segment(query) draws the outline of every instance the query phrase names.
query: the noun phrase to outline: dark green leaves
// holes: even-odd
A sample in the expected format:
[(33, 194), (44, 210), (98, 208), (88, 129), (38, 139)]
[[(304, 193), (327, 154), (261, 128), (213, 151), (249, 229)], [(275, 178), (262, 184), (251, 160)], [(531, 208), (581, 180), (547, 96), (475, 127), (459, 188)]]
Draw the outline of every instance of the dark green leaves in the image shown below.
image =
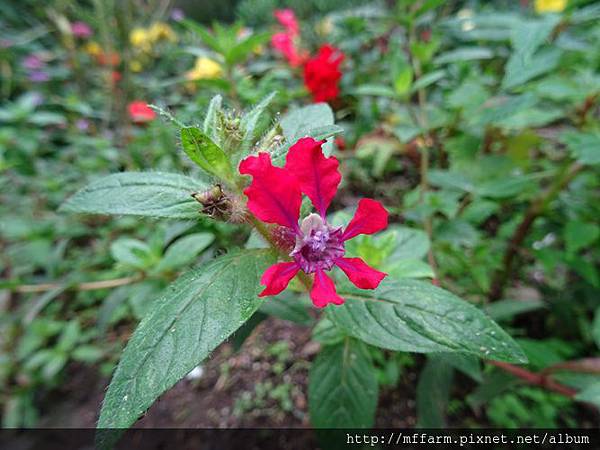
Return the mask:
[(206, 134), (196, 127), (186, 127), (181, 129), (181, 141), (184, 152), (189, 156), (191, 160), (208, 173), (224, 180), (229, 180), (232, 176), (232, 171), (230, 162), (228, 157), (221, 148), (210, 139)]
[(473, 354), (484, 358), (515, 362), (526, 362), (526, 357), (516, 343), (495, 323), (481, 311), (450, 293), (425, 282), (407, 279), (403, 280), (385, 279), (375, 291), (360, 290), (346, 285), (337, 290), (346, 300), (344, 307), (331, 307), (327, 309), (330, 319), (345, 332), (370, 344), (387, 349), (414, 352), (459, 352)]
[(313, 363), (309, 375), (309, 411), (312, 425), (316, 428), (368, 428), (373, 425), (378, 396), (378, 386), (370, 356), (366, 347), (363, 343), (346, 337), (343, 342), (335, 345), (324, 347)]
[(184, 175), (156, 172), (123, 172), (98, 179), (76, 193), (61, 206), (61, 210), (70, 212), (83, 213), (110, 214), (124, 214), (144, 216), (174, 218), (193, 218), (198, 216), (198, 203), (190, 196), (193, 192), (206, 189), (206, 184)]
[[(257, 297), (260, 276), (269, 263), (273, 262), (271, 254), (264, 250), (251, 250), (218, 258), (205, 266), (188, 272), (168, 287), (139, 325), (129, 342), (111, 382), (102, 407), (98, 428), (127, 428), (163, 393), (189, 372), (215, 348), (244, 323), (255, 312), (262, 300)], [(99, 441), (104, 449), (109, 447), (117, 436), (99, 431)]]
[(561, 139), (566, 145), (572, 156), (575, 159), (582, 164), (593, 165), (600, 164), (600, 133), (586, 133), (575, 131), (570, 131), (562, 134)]

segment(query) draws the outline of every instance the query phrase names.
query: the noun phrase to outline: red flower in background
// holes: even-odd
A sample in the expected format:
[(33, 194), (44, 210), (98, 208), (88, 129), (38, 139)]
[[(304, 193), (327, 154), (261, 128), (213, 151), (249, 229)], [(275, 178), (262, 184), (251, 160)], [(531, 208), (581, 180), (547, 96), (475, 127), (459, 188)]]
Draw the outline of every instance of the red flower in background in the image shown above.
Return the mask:
[(338, 69), (344, 58), (344, 54), (338, 49), (328, 44), (324, 44), (319, 50), (318, 54), (307, 61), (304, 67), (304, 81), (305, 85), (312, 95), (315, 102), (324, 102), (335, 99), (339, 94), (339, 82), (342, 76), (342, 72)]
[(285, 31), (273, 34), (271, 41), (273, 48), (284, 56), (288, 62), (293, 67), (297, 67), (302, 65), (307, 59), (307, 52), (302, 50), (298, 47), (299, 33), (299, 26), (293, 10), (289, 9), (275, 10), (274, 15), (278, 22), (284, 27)]
[(143, 101), (133, 101), (128, 105), (128, 109), (131, 120), (135, 123), (145, 123), (154, 120), (156, 117), (156, 113)]
[[(253, 176), (252, 184), (243, 191), (248, 198), (248, 208), (259, 220), (281, 226), (275, 232), (280, 236), (287, 236), (294, 249), (289, 253), (293, 261), (277, 263), (266, 270), (261, 279), (265, 289), (258, 295), (263, 296), (276, 295), (285, 289), (300, 269), (307, 274), (315, 274), (310, 296), (315, 307), (323, 307), (330, 303), (341, 305), (345, 300), (337, 294), (333, 280), (325, 273), (337, 265), (356, 286), (362, 289), (375, 289), (386, 275), (368, 266), (361, 258), (345, 258), (345, 242), (361, 234), (372, 234), (387, 228), (388, 213), (380, 203), (371, 199), (361, 199), (353, 219), (344, 229), (327, 224), (326, 212), (337, 191), (341, 176), (338, 170), (339, 162), (335, 157), (325, 158), (321, 147), (324, 142), (304, 137), (291, 146), (283, 168), (273, 166), (269, 154), (264, 152), (245, 158), (240, 165), (240, 173)], [(308, 196), (318, 213), (312, 213), (298, 223), (303, 193)]]
[(280, 9), (274, 11), (274, 15), (278, 22), (285, 28), (287, 32), (293, 36), (299, 35), (299, 25), (293, 9)]

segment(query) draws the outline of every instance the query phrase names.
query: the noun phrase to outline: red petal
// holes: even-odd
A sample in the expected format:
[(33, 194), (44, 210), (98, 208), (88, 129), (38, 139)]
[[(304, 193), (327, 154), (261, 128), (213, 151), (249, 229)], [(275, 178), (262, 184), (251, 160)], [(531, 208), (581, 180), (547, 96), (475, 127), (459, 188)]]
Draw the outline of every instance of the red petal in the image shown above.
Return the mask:
[(269, 223), (275, 223), (298, 231), (298, 221), (301, 203), (301, 192), (296, 179), (285, 170), (272, 165), (269, 154), (262, 152), (255, 156), (249, 156), (240, 163), (240, 173), (253, 176), (253, 182), (243, 192), (248, 198), (248, 207), (253, 214), (262, 221)]
[(337, 266), (344, 271), (352, 283), (361, 289), (375, 289), (387, 274), (372, 268), (368, 265), (360, 258), (339, 258), (336, 262)]
[(380, 202), (370, 199), (360, 199), (357, 209), (353, 218), (346, 228), (342, 237), (343, 240), (349, 240), (360, 234), (373, 234), (386, 228), (388, 224), (388, 213)]
[(282, 263), (274, 264), (265, 271), (261, 279), (261, 284), (267, 287), (258, 295), (261, 297), (275, 295), (283, 291), (288, 285), (291, 279), (297, 274), (299, 267), (295, 262), (284, 262)]
[(290, 34), (295, 35), (299, 35), (299, 25), (297, 19), (293, 10), (288, 8), (284, 9), (279, 9), (275, 10), (273, 14), (277, 20)]
[(330, 303), (340, 305), (344, 303), (344, 299), (337, 294), (334, 283), (322, 270), (318, 270), (315, 274), (313, 286), (310, 292), (310, 297), (314, 305), (319, 308), (323, 308)]
[(338, 170), (339, 162), (335, 157), (326, 158), (323, 153), (321, 146), (326, 141), (317, 141), (310, 137), (306, 137), (298, 140), (295, 144), (291, 146), (287, 155), (285, 168), (298, 179), (301, 191), (308, 196), (319, 213), (324, 219), (326, 211), (337, 191), (338, 186), (341, 180), (341, 176)]

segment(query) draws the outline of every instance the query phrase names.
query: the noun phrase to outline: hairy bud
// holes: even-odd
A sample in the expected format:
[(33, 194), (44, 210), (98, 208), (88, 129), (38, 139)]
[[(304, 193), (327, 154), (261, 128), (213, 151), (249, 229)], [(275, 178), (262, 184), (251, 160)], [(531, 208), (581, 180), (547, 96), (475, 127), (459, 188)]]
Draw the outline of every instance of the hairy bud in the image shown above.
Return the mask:
[(235, 223), (241, 223), (245, 220), (246, 214), (246, 209), (243, 200), (232, 194), (223, 190), (221, 185), (217, 184), (206, 191), (193, 193), (190, 195), (204, 207), (199, 212), (207, 215), (216, 220), (225, 221)]

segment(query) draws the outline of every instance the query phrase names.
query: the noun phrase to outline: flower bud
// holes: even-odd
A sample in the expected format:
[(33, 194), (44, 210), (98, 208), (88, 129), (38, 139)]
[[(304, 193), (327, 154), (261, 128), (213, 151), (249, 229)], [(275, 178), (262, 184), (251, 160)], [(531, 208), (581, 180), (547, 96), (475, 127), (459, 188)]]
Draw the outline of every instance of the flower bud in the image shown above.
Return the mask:
[(200, 212), (216, 220), (225, 221), (233, 223), (241, 223), (245, 220), (246, 214), (246, 209), (243, 201), (236, 196), (228, 192), (224, 191), (221, 185), (217, 184), (206, 191), (193, 193), (190, 195), (203, 206)]

